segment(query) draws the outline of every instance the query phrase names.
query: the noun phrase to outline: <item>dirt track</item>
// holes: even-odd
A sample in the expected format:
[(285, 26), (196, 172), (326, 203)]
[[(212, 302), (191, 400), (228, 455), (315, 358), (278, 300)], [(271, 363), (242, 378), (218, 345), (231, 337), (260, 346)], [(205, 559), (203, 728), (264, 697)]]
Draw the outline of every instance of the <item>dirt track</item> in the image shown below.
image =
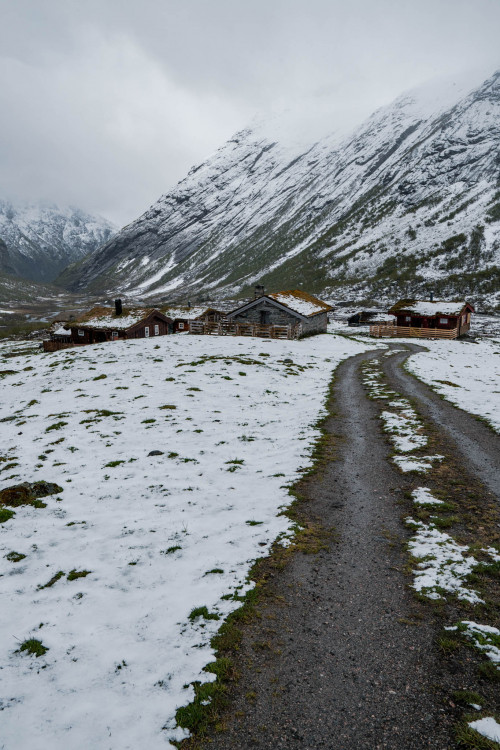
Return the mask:
[[(388, 460), (389, 446), (380, 430), (377, 406), (366, 397), (358, 372), (362, 362), (378, 355), (372, 351), (347, 360), (338, 369), (331, 407), (337, 412), (326, 424), (337, 445), (336, 459), (307, 484), (311, 515), (327, 528), (334, 526), (337, 534), (329, 549), (314, 555), (294, 555), (291, 562), (268, 582), (269, 596), (260, 608), (261, 619), (247, 628), (237, 663), (242, 675), (231, 696), (230, 714), (226, 718), (226, 731), (212, 734), (206, 746), (219, 749), (264, 748), (355, 750), (385, 748), (400, 750), (455, 747), (450, 730), (455, 720), (444, 700), (453, 686), (435, 647), (437, 627), (432, 618), (422, 616), (422, 606), (410, 591), (403, 543), (409, 534), (401, 519), (403, 491), (417, 481), (400, 474)], [(435, 420), (453, 437), (472, 441), (474, 458), (468, 463), (492, 489), (496, 486), (491, 463), (500, 442), (485, 426), (446, 403), (396, 366), (408, 356), (408, 352), (380, 358), (395, 389), (414, 398), (428, 417)], [(485, 430), (488, 434), (488, 461), (476, 465)]]

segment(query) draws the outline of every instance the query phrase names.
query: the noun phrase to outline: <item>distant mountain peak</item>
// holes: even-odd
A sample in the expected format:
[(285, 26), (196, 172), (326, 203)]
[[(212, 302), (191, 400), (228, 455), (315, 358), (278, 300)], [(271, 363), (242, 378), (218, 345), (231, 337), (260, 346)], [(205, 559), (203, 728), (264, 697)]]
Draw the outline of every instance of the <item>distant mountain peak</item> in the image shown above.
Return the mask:
[(90, 215), (80, 209), (73, 207), (60, 207), (51, 202), (16, 202), (0, 199), (0, 237), (6, 248), (0, 256), (0, 272), (11, 274), (34, 281), (50, 282), (69, 264), (81, 259), (109, 240), (116, 231), (116, 227), (108, 221), (100, 217)]

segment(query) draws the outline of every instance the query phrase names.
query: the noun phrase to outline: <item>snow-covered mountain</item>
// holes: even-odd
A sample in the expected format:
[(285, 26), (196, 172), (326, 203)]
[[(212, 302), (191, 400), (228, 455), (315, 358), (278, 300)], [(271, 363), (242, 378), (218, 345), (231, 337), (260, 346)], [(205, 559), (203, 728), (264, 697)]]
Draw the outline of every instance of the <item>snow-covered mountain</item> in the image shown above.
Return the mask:
[(289, 146), (267, 123), (240, 131), (207, 161), (192, 169), (186, 178), (135, 221), (120, 231), (111, 241), (64, 273), (59, 281), (74, 290), (87, 289), (169, 297), (223, 294), (233, 296), (259, 280), (268, 290), (303, 286), (334, 298), (387, 297), (432, 289), (439, 294), (461, 294), (499, 306), (500, 252), (500, 70), (484, 82), (450, 81), (409, 92), (376, 113), (349, 135), (332, 135), (308, 146)]
[(117, 229), (110, 222), (100, 217), (91, 216), (78, 209), (70, 207), (61, 208), (54, 205), (19, 203), (0, 200), (0, 272), (10, 274), (34, 281), (50, 282), (69, 264), (79, 260), (109, 240)]

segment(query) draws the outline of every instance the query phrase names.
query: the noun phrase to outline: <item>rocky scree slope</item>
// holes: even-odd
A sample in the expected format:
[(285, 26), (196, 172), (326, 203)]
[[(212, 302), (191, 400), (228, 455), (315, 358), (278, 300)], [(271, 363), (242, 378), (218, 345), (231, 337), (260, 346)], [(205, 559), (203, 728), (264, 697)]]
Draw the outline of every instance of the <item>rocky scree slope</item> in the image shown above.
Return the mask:
[(432, 289), (439, 295), (465, 295), (488, 307), (500, 307), (500, 70), (477, 87), (465, 81), (428, 86), (399, 97), (395, 102), (376, 111), (363, 125), (347, 136), (332, 135), (306, 147), (290, 147), (266, 134), (266, 124), (242, 130), (143, 214), (98, 250), (64, 272), (58, 282), (71, 290), (112, 291), (146, 296), (167, 297), (222, 294), (233, 297), (259, 280), (269, 289), (296, 287), (300, 282), (309, 290), (336, 298), (367, 298), (392, 299), (400, 294), (417, 295)]
[(54, 205), (32, 204), (14, 204), (8, 201), (0, 200), (0, 273), (8, 274), (33, 281), (50, 282), (69, 264), (79, 260), (109, 240), (116, 230), (112, 224), (103, 218), (89, 215), (76, 208), (60, 208)]

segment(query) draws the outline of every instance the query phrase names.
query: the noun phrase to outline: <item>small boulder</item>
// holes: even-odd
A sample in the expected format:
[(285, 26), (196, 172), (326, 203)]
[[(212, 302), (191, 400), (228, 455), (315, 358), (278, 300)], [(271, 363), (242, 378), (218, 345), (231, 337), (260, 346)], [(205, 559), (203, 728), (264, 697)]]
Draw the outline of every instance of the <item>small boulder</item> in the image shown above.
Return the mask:
[(6, 488), (0, 491), (0, 504), (12, 507), (18, 507), (24, 505), (33, 505), (41, 497), (62, 492), (63, 488), (56, 484), (41, 480), (33, 483), (26, 482)]
[(154, 456), (163, 455), (164, 453), (163, 451), (157, 450), (153, 450), (147, 455), (150, 456)]

